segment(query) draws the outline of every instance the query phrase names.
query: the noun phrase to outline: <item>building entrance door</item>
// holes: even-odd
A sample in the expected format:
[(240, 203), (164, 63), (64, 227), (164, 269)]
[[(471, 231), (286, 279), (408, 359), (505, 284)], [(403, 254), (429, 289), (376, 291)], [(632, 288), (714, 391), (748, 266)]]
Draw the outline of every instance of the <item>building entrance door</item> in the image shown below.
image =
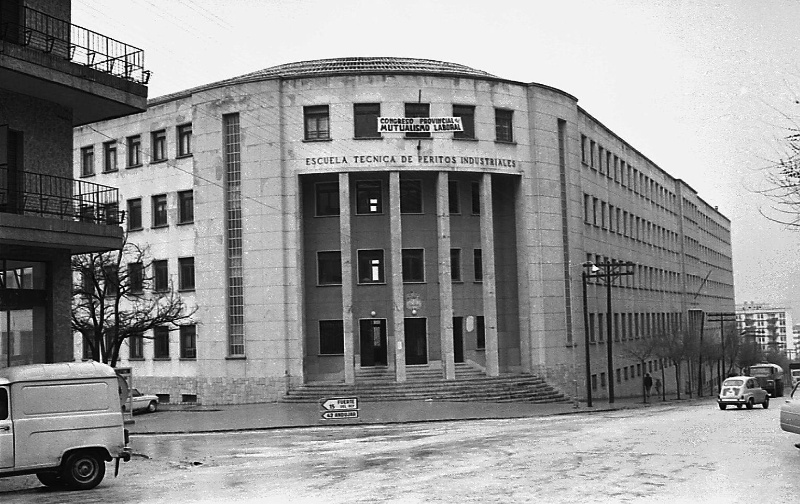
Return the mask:
[(427, 364), (427, 341), (426, 318), (405, 318), (404, 324), (405, 326), (405, 340), (406, 348), (405, 352), (407, 365), (423, 364)]
[(387, 366), (387, 346), (386, 323), (386, 319), (362, 319), (360, 322), (360, 345), (361, 367)]
[(453, 317), (453, 340), (454, 362), (459, 363), (464, 363), (463, 331), (463, 317)]

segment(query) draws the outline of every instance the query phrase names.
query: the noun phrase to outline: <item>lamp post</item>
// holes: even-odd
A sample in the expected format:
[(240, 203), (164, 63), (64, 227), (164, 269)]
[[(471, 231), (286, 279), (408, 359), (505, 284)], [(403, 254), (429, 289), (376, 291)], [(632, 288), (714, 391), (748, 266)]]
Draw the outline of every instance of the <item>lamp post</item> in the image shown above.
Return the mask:
[(707, 314), (709, 322), (719, 322), (720, 326), (721, 347), (722, 355), (722, 373), (718, 373), (718, 379), (721, 385), (722, 381), (725, 377), (721, 375), (727, 375), (727, 371), (725, 359), (725, 345), (724, 322), (735, 322), (736, 318), (735, 312), (713, 312)]
[(607, 372), (609, 388), (609, 403), (614, 403), (614, 380), (613, 351), (612, 347), (613, 339), (613, 332), (612, 320), (613, 316), (612, 307), (611, 289), (613, 281), (620, 276), (633, 275), (634, 262), (608, 261), (598, 264), (588, 261), (582, 265), (587, 270), (583, 272), (584, 292), (584, 302), (586, 335), (587, 371), (587, 389), (591, 391), (589, 363), (588, 324), (588, 310), (586, 306), (586, 283), (589, 278), (602, 278), (606, 285), (606, 298), (607, 318), (606, 322), (607, 332)]
[(688, 322), (690, 333), (694, 336), (699, 336), (698, 355), (698, 397), (702, 397), (703, 393), (703, 334), (705, 313), (702, 309), (692, 308), (688, 310)]
[(583, 305), (584, 324), (585, 348), (585, 369), (586, 379), (587, 401), (587, 406), (592, 407), (591, 369), (590, 350), (589, 323), (587, 296), (587, 272), (582, 270), (582, 283)]

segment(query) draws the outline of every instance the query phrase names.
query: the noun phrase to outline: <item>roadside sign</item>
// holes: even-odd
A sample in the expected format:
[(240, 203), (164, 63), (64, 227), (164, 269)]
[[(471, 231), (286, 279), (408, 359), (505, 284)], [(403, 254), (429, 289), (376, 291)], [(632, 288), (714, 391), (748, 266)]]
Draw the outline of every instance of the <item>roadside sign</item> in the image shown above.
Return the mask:
[(322, 412), (322, 419), (349, 419), (358, 418), (358, 410), (349, 410), (345, 411), (328, 411)]
[(358, 408), (358, 399), (354, 397), (352, 398), (334, 398), (325, 400), (321, 405), (325, 410), (330, 411), (357, 410)]

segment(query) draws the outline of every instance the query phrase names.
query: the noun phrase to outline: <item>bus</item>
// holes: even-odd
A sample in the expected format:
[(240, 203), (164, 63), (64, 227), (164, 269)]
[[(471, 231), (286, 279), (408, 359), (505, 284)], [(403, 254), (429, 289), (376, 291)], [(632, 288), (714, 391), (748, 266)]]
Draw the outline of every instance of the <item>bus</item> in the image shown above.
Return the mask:
[(761, 387), (769, 393), (771, 397), (778, 397), (783, 396), (784, 388), (784, 371), (782, 367), (776, 364), (768, 363), (759, 363), (745, 369), (745, 374), (753, 377), (757, 379)]

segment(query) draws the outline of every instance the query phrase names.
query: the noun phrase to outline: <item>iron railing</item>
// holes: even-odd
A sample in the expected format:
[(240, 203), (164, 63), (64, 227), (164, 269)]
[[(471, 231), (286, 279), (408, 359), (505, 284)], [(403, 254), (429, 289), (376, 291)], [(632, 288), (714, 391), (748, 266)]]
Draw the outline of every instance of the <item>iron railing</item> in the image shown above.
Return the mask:
[(62, 57), (67, 60), (86, 66), (105, 73), (146, 85), (151, 73), (143, 68), (144, 54), (143, 50), (84, 28), (25, 6), (20, 13), (20, 19), (12, 20), (7, 16), (0, 18), (0, 53), (6, 43), (26, 46)]
[(125, 212), (119, 210), (119, 194), (118, 189), (81, 180), (42, 174), (9, 170), (7, 165), (0, 165), (0, 213), (8, 213), (45, 216), (65, 220), (88, 222), (111, 225), (120, 225), (124, 221)]

